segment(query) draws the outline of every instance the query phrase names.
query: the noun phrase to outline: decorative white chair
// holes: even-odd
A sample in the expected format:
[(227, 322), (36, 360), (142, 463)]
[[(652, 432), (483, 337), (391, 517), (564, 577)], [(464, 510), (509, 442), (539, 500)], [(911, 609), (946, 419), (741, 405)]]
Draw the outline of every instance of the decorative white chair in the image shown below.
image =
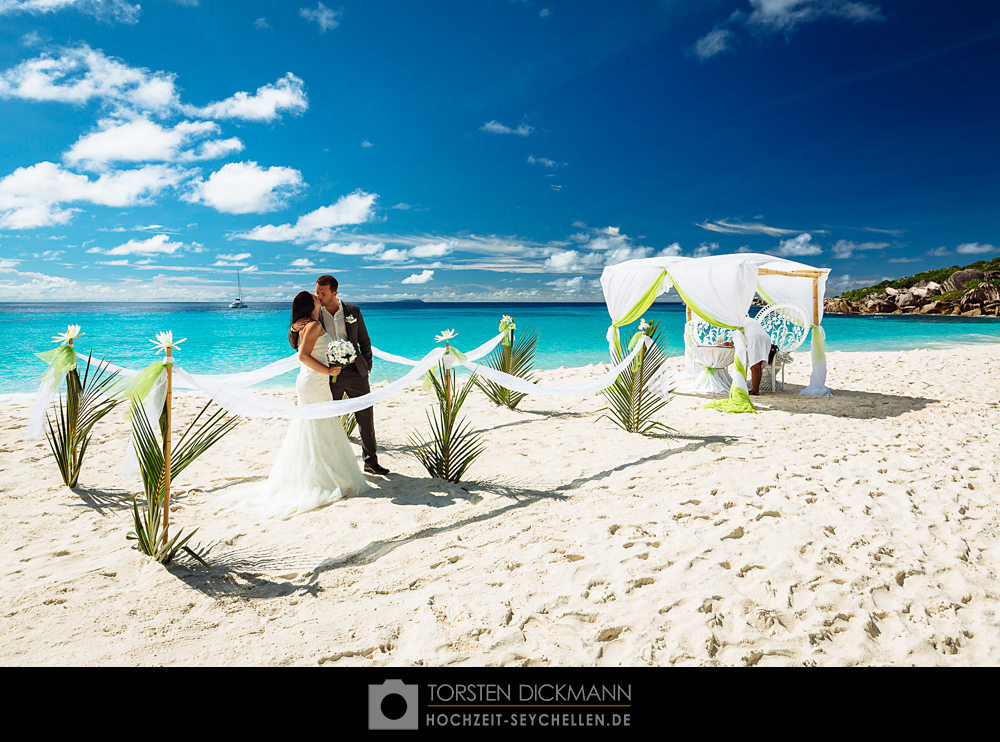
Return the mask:
[(791, 361), (791, 353), (802, 345), (808, 335), (811, 323), (807, 312), (797, 305), (784, 303), (771, 303), (759, 312), (756, 318), (778, 349), (770, 363), (764, 365), (759, 391), (784, 391), (784, 366)]
[(728, 393), (733, 382), (726, 368), (733, 363), (734, 351), (733, 347), (722, 347), (721, 343), (732, 340), (732, 330), (721, 328), (700, 320), (691, 320), (685, 324), (686, 349), (690, 363), (689, 376), (691, 383), (687, 385), (686, 390), (691, 392), (706, 393)]

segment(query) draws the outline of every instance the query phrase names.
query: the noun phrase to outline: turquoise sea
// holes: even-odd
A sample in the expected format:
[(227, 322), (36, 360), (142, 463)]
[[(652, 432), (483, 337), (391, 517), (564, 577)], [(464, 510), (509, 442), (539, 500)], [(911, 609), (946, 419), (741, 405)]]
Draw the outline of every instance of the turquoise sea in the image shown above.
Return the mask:
[[(171, 330), (176, 338), (187, 338), (177, 353), (178, 364), (195, 373), (224, 373), (256, 368), (292, 353), (286, 338), (290, 312), (290, 303), (255, 303), (243, 310), (231, 310), (221, 303), (0, 303), (0, 394), (9, 399), (34, 390), (45, 367), (32, 353), (56, 347), (50, 338), (70, 324), (80, 324), (85, 335), (76, 342), (78, 349), (130, 368), (139, 368), (154, 360), (152, 339), (158, 331)], [(361, 306), (374, 345), (386, 351), (416, 359), (435, 346), (434, 336), (443, 329), (457, 329), (456, 348), (469, 351), (495, 335), (501, 314), (511, 314), (520, 328), (533, 327), (540, 335), (536, 366), (543, 368), (584, 365), (608, 360), (605, 334), (609, 319), (604, 304), (532, 304), (452, 303), (448, 304), (372, 303)], [(1000, 319), (891, 315), (887, 316), (829, 316), (824, 319), (829, 350), (863, 351), (945, 347), (950, 345), (1000, 341)], [(661, 320), (669, 353), (683, 354), (682, 330), (685, 319), (683, 304), (658, 303), (646, 313), (646, 320)], [(375, 359), (372, 382), (397, 378), (405, 372), (405, 367)], [(291, 372), (263, 386), (293, 387), (295, 373)]]

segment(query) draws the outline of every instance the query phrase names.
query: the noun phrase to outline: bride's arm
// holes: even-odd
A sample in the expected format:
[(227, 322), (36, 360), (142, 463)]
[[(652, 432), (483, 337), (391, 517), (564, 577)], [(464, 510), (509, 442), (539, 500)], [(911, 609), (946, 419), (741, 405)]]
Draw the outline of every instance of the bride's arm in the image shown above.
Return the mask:
[(326, 375), (333, 375), (341, 370), (339, 366), (330, 367), (315, 359), (311, 354), (317, 340), (323, 331), (322, 327), (319, 322), (314, 321), (298, 332), (300, 336), (298, 357), (300, 362), (318, 373)]

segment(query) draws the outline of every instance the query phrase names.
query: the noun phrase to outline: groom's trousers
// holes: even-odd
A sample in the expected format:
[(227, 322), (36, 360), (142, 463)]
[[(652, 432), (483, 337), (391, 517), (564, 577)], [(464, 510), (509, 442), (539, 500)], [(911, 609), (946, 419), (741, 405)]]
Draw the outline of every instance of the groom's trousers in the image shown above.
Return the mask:
[[(353, 368), (346, 368), (334, 380), (332, 376), (330, 386), (334, 400), (341, 400), (345, 394), (351, 399), (371, 392), (368, 377), (363, 376)], [(366, 464), (377, 464), (376, 440), (374, 426), (374, 416), (372, 406), (354, 413), (360, 432), (362, 444), (363, 458)]]

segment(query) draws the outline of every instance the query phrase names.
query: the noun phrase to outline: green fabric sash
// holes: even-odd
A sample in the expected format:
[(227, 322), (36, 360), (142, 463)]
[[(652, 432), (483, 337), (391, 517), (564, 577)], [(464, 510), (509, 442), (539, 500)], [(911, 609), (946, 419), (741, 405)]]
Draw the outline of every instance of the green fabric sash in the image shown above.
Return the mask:
[(41, 377), (44, 382), (52, 382), (59, 383), (68, 372), (76, 368), (77, 358), (73, 346), (66, 344), (46, 352), (34, 353), (38, 358), (49, 365)]
[[(664, 269), (634, 306), (622, 317), (612, 323), (612, 327), (615, 328), (614, 339), (615, 347), (620, 357), (622, 354), (621, 341), (617, 332), (617, 328), (631, 323), (641, 318), (642, 314), (650, 307), (655, 300), (658, 294), (665, 276), (667, 276), (667, 271)], [(635, 346), (631, 344), (630, 349)]]

